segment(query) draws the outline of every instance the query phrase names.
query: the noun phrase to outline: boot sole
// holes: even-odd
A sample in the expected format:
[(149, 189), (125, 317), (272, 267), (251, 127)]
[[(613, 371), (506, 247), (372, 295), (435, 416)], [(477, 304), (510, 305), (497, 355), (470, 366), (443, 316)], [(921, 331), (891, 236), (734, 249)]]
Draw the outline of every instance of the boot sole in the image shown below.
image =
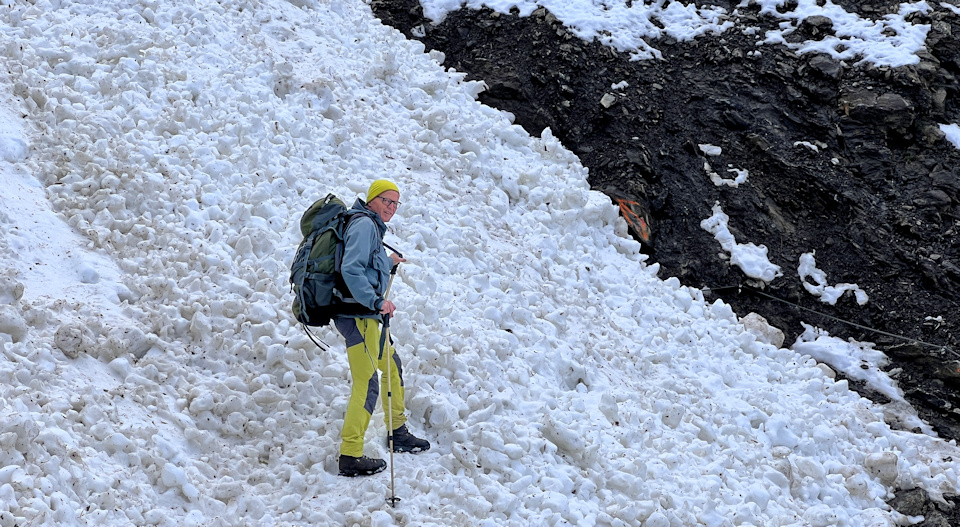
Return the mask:
[(340, 471), (339, 476), (349, 477), (353, 477), (373, 475), (383, 471), (387, 468), (383, 466), (376, 469), (352, 472), (348, 472)]
[(426, 451), (430, 449), (430, 446), (424, 447), (399, 447), (394, 444), (394, 453), (418, 453)]

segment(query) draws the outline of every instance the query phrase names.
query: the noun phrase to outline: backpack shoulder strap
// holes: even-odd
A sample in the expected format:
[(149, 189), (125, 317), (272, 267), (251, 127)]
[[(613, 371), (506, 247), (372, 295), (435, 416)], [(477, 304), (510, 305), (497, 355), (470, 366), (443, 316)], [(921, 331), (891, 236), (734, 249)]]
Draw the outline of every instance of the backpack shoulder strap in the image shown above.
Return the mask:
[[(343, 223), (342, 232), (345, 237), (347, 225), (353, 219), (358, 216), (363, 216), (370, 217), (369, 213), (361, 211), (351, 212), (349, 211), (343, 215)], [(393, 247), (381, 240), (382, 245), (402, 258), (403, 257), (401, 253)], [(339, 271), (339, 260), (338, 262), (337, 268)]]
[(350, 222), (358, 216), (363, 216), (367, 214), (361, 211), (355, 211), (347, 210), (341, 217), (339, 221), (338, 234), (338, 239), (334, 254), (334, 265), (335, 273), (339, 276), (342, 266), (342, 259), (344, 251), (344, 244), (346, 236), (346, 232)]

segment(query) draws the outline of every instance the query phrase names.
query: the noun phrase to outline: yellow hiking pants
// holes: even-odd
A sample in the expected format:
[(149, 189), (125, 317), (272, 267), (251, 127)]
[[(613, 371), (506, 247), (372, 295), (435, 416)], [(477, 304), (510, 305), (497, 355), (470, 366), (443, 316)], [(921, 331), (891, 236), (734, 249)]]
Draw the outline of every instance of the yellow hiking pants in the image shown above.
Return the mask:
[[(392, 424), (395, 429), (406, 423), (401, 361), (388, 341), (381, 360), (380, 355), (380, 323), (377, 319), (355, 318), (336, 318), (335, 323), (338, 330), (346, 339), (347, 353), (352, 379), (351, 395), (348, 404), (341, 433), (340, 454), (355, 457), (363, 456), (364, 437), (380, 393), (384, 394), (382, 402), (385, 423), (389, 426), (389, 412), (392, 412)], [(387, 375), (378, 375), (378, 369), (385, 372), (388, 358), (392, 358), (394, 363), (390, 367), (392, 390), (392, 397), (388, 398)], [(389, 407), (388, 399), (392, 399), (392, 408)]]

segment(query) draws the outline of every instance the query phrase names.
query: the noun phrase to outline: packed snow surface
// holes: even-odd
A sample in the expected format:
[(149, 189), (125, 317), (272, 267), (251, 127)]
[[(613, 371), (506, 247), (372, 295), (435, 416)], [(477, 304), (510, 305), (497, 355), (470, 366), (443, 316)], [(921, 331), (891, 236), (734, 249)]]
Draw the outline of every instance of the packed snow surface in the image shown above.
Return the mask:
[[(527, 16), (540, 7), (545, 8), (584, 40), (596, 40), (639, 59), (662, 58), (655, 40), (668, 37), (678, 40), (689, 40), (733, 30), (756, 36), (758, 47), (767, 44), (783, 44), (802, 53), (825, 53), (839, 60), (868, 62), (880, 66), (900, 66), (919, 62), (917, 52), (923, 49), (929, 25), (909, 23), (905, 18), (912, 13), (926, 13), (935, 9), (925, 1), (901, 4), (899, 11), (876, 20), (846, 11), (843, 7), (829, 0), (743, 0), (731, 11), (707, 2), (647, 0), (420, 0), (424, 15), (438, 23), (450, 12), (463, 7), (478, 9), (484, 6), (504, 14), (516, 8), (521, 16)], [(784, 38), (795, 31), (803, 21), (815, 16), (829, 18), (834, 32), (818, 40), (790, 43)], [(764, 32), (740, 18), (741, 10), (759, 8), (759, 14), (772, 16), (783, 20), (779, 28)], [(958, 8), (944, 2), (935, 8), (958, 13)]]
[(819, 297), (822, 302), (833, 305), (848, 291), (853, 293), (859, 306), (866, 304), (869, 298), (868, 294), (856, 284), (846, 283), (840, 283), (836, 285), (828, 285), (826, 273), (820, 269), (816, 267), (815, 252), (801, 254), (798, 265), (798, 272), (804, 288), (811, 294)]
[(939, 127), (945, 135), (946, 139), (959, 149), (960, 147), (960, 125), (956, 124), (940, 124)]
[[(897, 488), (924, 488), (935, 498), (958, 489), (956, 445), (885, 422), (892, 410), (873, 404), (834, 379), (809, 355), (771, 343), (773, 328), (742, 324), (730, 309), (648, 266), (608, 197), (588, 189), (586, 169), (548, 132), (532, 138), (503, 114), (475, 101), (482, 86), (442, 68), (442, 56), (380, 24), (361, 0), (34, 1), (6, 1), (0, 8), (5, 73), (0, 79), (0, 169), (4, 183), (0, 227), (0, 525), (646, 525), (884, 526), (909, 521), (884, 503)], [(393, 178), (404, 198), (387, 239), (407, 257), (392, 290), (399, 308), (391, 328), (403, 363), (411, 428), (435, 444), (426, 454), (395, 456), (397, 507), (388, 506), (389, 472), (356, 480), (336, 476), (340, 427), (349, 392), (349, 372), (342, 340), (328, 327), (318, 333), (331, 347), (321, 351), (293, 324), (287, 278), (303, 209), (331, 190), (350, 200), (380, 176)], [(386, 457), (379, 409), (367, 436), (367, 455)], [(818, 333), (806, 347), (828, 355), (835, 343)]]
[(701, 221), (701, 228), (714, 235), (732, 265), (739, 267), (746, 276), (769, 283), (778, 276), (782, 276), (781, 268), (777, 265), (772, 263), (767, 256), (768, 248), (763, 245), (757, 245), (751, 242), (739, 244), (729, 227), (729, 216), (724, 213), (719, 203), (715, 203), (712, 209), (713, 214), (708, 218)]
[(794, 350), (840, 369), (851, 378), (866, 382), (873, 388), (893, 401), (885, 407), (885, 419), (889, 422), (899, 422), (904, 427), (911, 429), (918, 427), (925, 432), (931, 433), (930, 426), (918, 419), (915, 413), (909, 410), (909, 405), (904, 398), (902, 390), (880, 368), (887, 365), (889, 361), (883, 353), (874, 349), (872, 344), (849, 341), (845, 342), (829, 335), (820, 330), (805, 324), (805, 331), (792, 346)]

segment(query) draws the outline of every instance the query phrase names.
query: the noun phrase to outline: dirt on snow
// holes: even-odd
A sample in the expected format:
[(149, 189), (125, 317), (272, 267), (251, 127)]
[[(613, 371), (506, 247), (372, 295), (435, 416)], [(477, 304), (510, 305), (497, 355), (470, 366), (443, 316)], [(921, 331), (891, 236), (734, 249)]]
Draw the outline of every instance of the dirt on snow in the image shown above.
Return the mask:
[[(445, 54), (444, 65), (488, 84), (480, 101), (513, 114), (518, 124), (537, 137), (547, 126), (589, 169), (591, 186), (614, 197), (635, 199), (648, 216), (653, 237), (644, 248), (661, 267), (661, 277), (673, 276), (730, 304), (741, 317), (754, 311), (785, 332), (789, 344), (803, 331), (801, 321), (822, 328), (834, 336), (876, 343), (892, 360), (885, 368), (900, 384), (908, 400), (942, 438), (960, 439), (960, 172), (960, 150), (945, 139), (938, 123), (960, 123), (960, 18), (941, 12), (910, 14), (909, 21), (931, 25), (919, 64), (893, 68), (841, 62), (822, 54), (799, 55), (780, 45), (757, 46), (758, 36), (736, 31), (679, 42), (668, 38), (650, 42), (664, 57), (637, 61), (598, 43), (581, 41), (542, 7), (527, 18), (468, 8), (449, 14), (438, 26), (423, 17), (417, 0), (372, 0), (373, 10), (385, 23)], [(751, 279), (727, 261), (713, 235), (700, 227), (718, 202), (729, 217), (729, 228), (739, 242), (766, 245), (770, 259), (784, 274), (766, 285)], [(855, 283), (870, 296), (863, 306), (849, 292), (832, 306), (806, 292), (797, 271), (800, 255), (812, 252), (830, 284)], [(960, 510), (932, 503), (916, 491), (902, 491), (894, 501), (900, 512), (927, 516), (921, 526), (960, 525)], [(695, 2), (724, 7), (741, 27), (776, 29), (781, 21), (736, 1)], [(875, 20), (898, 10), (900, 3), (892, 0), (838, 1), (847, 10)], [(787, 41), (815, 40), (834, 33), (829, 19), (814, 17), (803, 22)], [(715, 185), (707, 175), (705, 164), (726, 179), (730, 167), (749, 171), (749, 181), (735, 188)], [(884, 396), (850, 380), (863, 395), (884, 404)], [(721, 146), (720, 156), (706, 156), (700, 144)], [(611, 89), (623, 80), (629, 87)]]

